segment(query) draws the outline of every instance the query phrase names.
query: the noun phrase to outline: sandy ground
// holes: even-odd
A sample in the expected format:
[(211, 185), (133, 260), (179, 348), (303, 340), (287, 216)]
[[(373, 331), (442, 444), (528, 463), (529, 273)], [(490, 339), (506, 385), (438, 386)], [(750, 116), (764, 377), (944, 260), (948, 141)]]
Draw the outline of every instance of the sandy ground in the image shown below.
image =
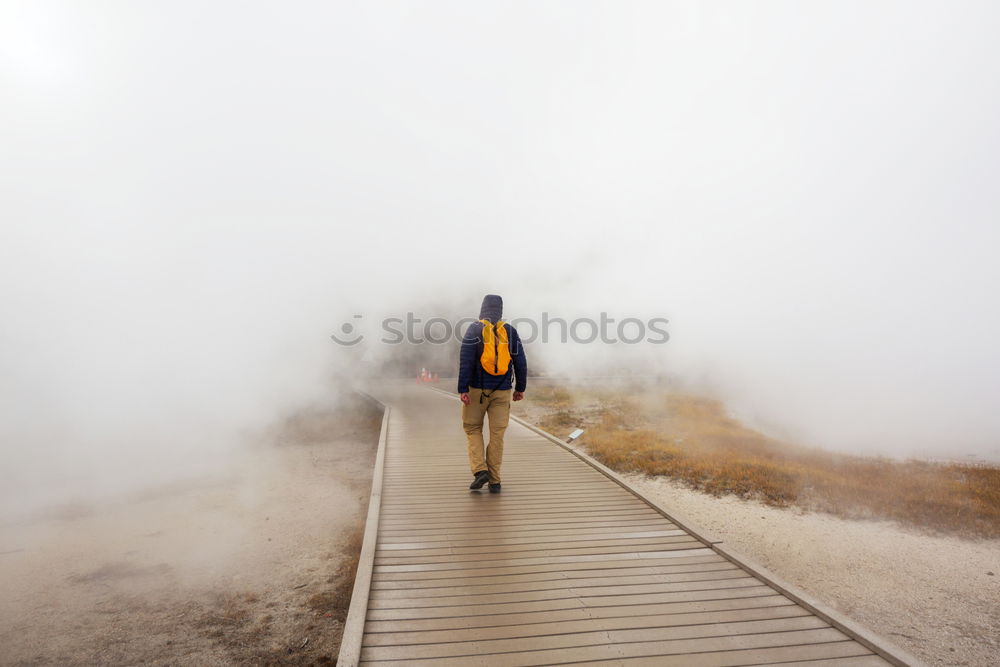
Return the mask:
[(669, 479), (625, 474), (624, 478), (642, 493), (685, 516), (695, 527), (708, 530), (738, 553), (748, 556), (768, 569), (932, 665), (1000, 665), (1000, 540), (978, 541), (928, 535), (887, 522), (846, 520), (828, 515), (776, 508), (732, 497), (717, 498), (691, 490)]
[(346, 615), (367, 502), (380, 416), (372, 405), (358, 398), (339, 408), (317, 408), (301, 414), (241, 455), (223, 477), (187, 481), (101, 506), (80, 504), (62, 507), (31, 519), (0, 526), (0, 665), (145, 665), (334, 664), (343, 620)]

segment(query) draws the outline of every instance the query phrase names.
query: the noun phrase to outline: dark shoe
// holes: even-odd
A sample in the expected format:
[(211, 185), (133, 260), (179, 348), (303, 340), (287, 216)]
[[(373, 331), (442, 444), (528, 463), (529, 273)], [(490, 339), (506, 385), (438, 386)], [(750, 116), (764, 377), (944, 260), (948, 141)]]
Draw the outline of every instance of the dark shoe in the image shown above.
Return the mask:
[(501, 484), (499, 483), (493, 483), (489, 484), (489, 492), (492, 493), (500, 493), (501, 491)]
[(469, 488), (473, 490), (477, 490), (481, 488), (488, 482), (489, 476), (489, 472), (484, 470), (479, 472), (475, 473), (475, 477)]

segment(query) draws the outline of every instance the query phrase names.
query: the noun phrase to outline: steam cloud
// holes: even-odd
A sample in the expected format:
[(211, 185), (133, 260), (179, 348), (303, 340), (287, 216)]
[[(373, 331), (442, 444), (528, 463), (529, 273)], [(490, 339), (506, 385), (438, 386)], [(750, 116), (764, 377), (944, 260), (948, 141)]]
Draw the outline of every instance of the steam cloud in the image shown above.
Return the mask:
[(718, 393), (753, 422), (825, 447), (876, 453), (997, 456), (1000, 437), (1000, 320), (996, 308), (1000, 151), (1000, 52), (995, 37), (1000, 11), (992, 3), (580, 3), (325, 3), (256, 7), (241, 3), (22, 3), (0, 8), (0, 405), (0, 499), (7, 508), (73, 492), (102, 491), (221, 465), (243, 436), (361, 367), (327, 337), (357, 312), (473, 316), (484, 292), (503, 294), (509, 315), (666, 317), (671, 341), (658, 346), (549, 345), (528, 351), (553, 372), (582, 375), (611, 370), (674, 374)]

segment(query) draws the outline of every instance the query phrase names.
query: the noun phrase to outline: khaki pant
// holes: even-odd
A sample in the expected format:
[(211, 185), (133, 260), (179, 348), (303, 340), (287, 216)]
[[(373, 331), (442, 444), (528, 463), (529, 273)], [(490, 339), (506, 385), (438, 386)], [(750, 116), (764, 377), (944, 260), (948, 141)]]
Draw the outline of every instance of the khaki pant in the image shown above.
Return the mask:
[[(470, 467), (473, 474), (483, 470), (488, 470), (490, 484), (501, 483), (500, 471), (502, 462), (504, 434), (509, 422), (512, 389), (489, 391), (487, 397), (480, 388), (469, 388), (470, 405), (461, 405), (463, 426), (467, 436)], [(488, 448), (484, 444), (483, 431), (484, 419), (487, 414), (489, 418), (489, 430), (490, 436)]]

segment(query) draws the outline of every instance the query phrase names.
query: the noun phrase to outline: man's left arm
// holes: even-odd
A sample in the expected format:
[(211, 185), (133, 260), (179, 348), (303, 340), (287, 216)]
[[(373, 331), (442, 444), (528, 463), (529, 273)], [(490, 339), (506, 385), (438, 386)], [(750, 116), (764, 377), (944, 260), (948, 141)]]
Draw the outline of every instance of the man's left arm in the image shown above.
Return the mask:
[(526, 389), (527, 375), (527, 362), (523, 344), (515, 328), (511, 325), (510, 330), (510, 344), (512, 361), (514, 368), (515, 383), (514, 388), (513, 401), (521, 400)]

